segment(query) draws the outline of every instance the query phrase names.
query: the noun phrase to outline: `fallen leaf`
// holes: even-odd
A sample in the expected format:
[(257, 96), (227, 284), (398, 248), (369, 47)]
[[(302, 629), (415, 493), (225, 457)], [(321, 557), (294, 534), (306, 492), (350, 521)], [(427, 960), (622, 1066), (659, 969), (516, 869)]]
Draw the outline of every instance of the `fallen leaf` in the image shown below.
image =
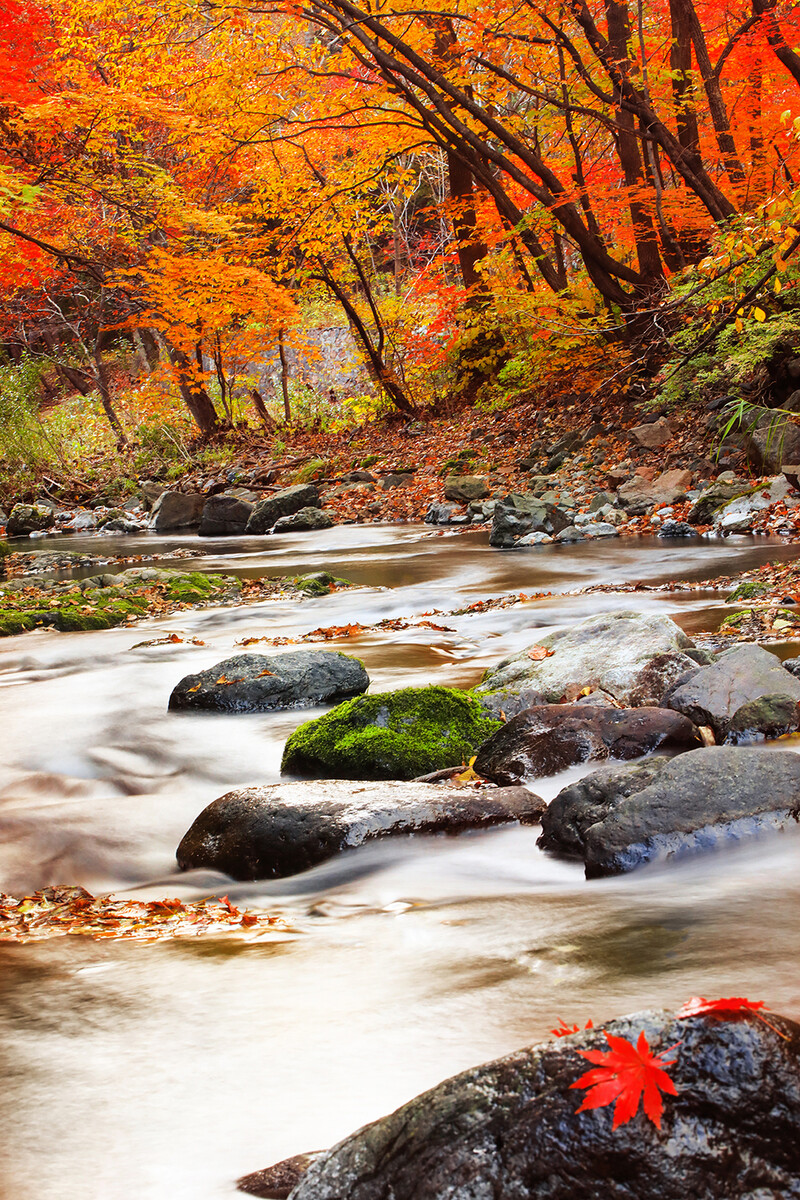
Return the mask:
[(595, 1068), (582, 1075), (571, 1087), (589, 1089), (577, 1113), (607, 1106), (615, 1102), (612, 1129), (628, 1122), (636, 1114), (641, 1098), (645, 1115), (660, 1129), (663, 1109), (662, 1092), (677, 1096), (675, 1084), (664, 1069), (676, 1061), (663, 1058), (665, 1053), (653, 1054), (643, 1030), (635, 1046), (626, 1039), (605, 1033), (610, 1051), (578, 1051), (581, 1057), (595, 1064)]
[(677, 1018), (683, 1019), (698, 1015), (755, 1011), (766, 1008), (766, 1004), (760, 1001), (755, 1002), (743, 997), (733, 997), (710, 1000), (698, 996), (690, 998), (676, 1013)]
[(203, 683), (200, 683), (188, 689), (187, 688), (188, 693), (192, 693), (196, 692), (201, 689)]
[[(567, 1026), (563, 1019), (559, 1018), (560, 1023), (559, 1027), (549, 1030), (556, 1037), (563, 1037), (580, 1031), (578, 1024), (574, 1024), (572, 1027)], [(590, 1018), (583, 1029), (587, 1030), (593, 1028), (593, 1021)]]
[(466, 768), (463, 772), (454, 776), (455, 780), (465, 783), (483, 779), (474, 771), (473, 766), (477, 756), (473, 755), (470, 759)]
[(527, 656), (534, 661), (541, 661), (553, 655), (554, 651), (541, 645), (535, 645), (526, 651)]

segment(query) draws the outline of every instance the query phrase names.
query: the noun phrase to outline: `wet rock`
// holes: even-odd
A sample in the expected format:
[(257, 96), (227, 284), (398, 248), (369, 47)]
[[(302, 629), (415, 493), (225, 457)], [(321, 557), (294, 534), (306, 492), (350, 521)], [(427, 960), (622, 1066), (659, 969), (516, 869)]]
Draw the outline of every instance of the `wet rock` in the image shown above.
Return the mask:
[[(679, 1021), (665, 1012), (641, 1012), (580, 1033), (526, 1048), (457, 1075), (347, 1138), (313, 1163), (292, 1194), (292, 1200), (595, 1200), (762, 1200), (800, 1196), (797, 1147), (800, 1142), (800, 1028), (784, 1018), (769, 1016), (780, 1035), (753, 1015), (722, 1021), (705, 1016)], [(641, 1115), (612, 1132), (612, 1107), (577, 1113), (579, 1095), (571, 1086), (587, 1067), (575, 1050), (607, 1051), (604, 1031), (634, 1043), (643, 1031), (651, 1047), (663, 1050), (677, 1045), (669, 1071), (679, 1094), (666, 1098), (660, 1131)]]
[(559, 543), (572, 543), (584, 540), (584, 533), (574, 525), (570, 525), (558, 532), (555, 536), (554, 540)]
[(651, 481), (640, 475), (636, 475), (618, 489), (618, 502), (630, 515), (641, 515), (649, 509), (658, 504), (672, 504), (686, 493), (692, 482), (691, 472), (683, 470), (670, 470), (659, 475)]
[(514, 784), (525, 778), (536, 778), (554, 774), (570, 766), (596, 759), (633, 759), (660, 749), (676, 752), (686, 751), (702, 746), (702, 738), (696, 727), (686, 718), (658, 708), (621, 709), (587, 704), (543, 705), (526, 710), (507, 722), (480, 747), (474, 766), (476, 772), (498, 784)]
[[(587, 877), (619, 874), (656, 860), (675, 859), (759, 837), (796, 824), (800, 802), (800, 756), (787, 752), (738, 747), (712, 747), (690, 751), (660, 764), (656, 758), (629, 768), (619, 768), (613, 777), (603, 768), (557, 796), (543, 819), (542, 846), (574, 855), (576, 840), (581, 839)], [(643, 767), (658, 772), (640, 788)]]
[(299, 484), (278, 492), (258, 502), (252, 511), (245, 530), (246, 534), (263, 534), (273, 527), (280, 517), (294, 514), (305, 507), (315, 507), (319, 505), (320, 495), (317, 487), (312, 484)]
[(455, 688), (433, 687), (407, 688), (372, 696), (361, 696), (298, 728), (287, 741), (281, 766), (282, 772), (313, 778), (372, 779), (412, 779), (436, 770), (465, 763), (500, 724), (485, 713), (478, 698)]
[(83, 511), (75, 514), (69, 522), (63, 526), (65, 532), (93, 532), (97, 527), (97, 517), (92, 511)]
[(525, 788), (481, 788), (396, 781), (360, 786), (350, 782), (326, 780), (275, 784), (232, 791), (211, 803), (197, 818), (178, 846), (177, 858), (180, 869), (209, 868), (239, 879), (281, 878), (301, 872), (337, 854), (389, 836), (440, 833), (450, 834), (512, 822), (537, 824), (545, 803)]
[(197, 710), (227, 712), (256, 712), (307, 707), (344, 700), (363, 693), (369, 685), (369, 678), (360, 660), (337, 652), (318, 650), (300, 650), (273, 656), (246, 654), (233, 656), (204, 671), (185, 676), (173, 690), (169, 702), (169, 710)]
[(199, 531), (199, 536), (242, 535), (253, 511), (253, 504), (235, 496), (223, 494), (212, 495), (207, 499), (203, 508)]
[(269, 1200), (287, 1200), (291, 1192), (315, 1160), (320, 1156), (320, 1151), (296, 1155), (281, 1161), (268, 1168), (263, 1169), (244, 1176), (237, 1181), (237, 1189), (242, 1192)]
[(629, 703), (631, 707), (654, 705), (658, 707), (666, 707), (662, 701), (667, 692), (677, 684), (690, 678), (700, 667), (714, 661), (714, 654), (704, 650), (692, 649), (688, 652), (680, 651), (658, 655), (651, 659), (642, 670), (636, 686), (630, 693)]
[(308, 531), (329, 528), (334, 526), (335, 522), (329, 513), (317, 507), (308, 506), (293, 514), (281, 517), (273, 525), (273, 533), (282, 533), (292, 531)]
[(688, 716), (696, 725), (710, 725), (718, 742), (722, 742), (728, 731), (729, 724), (734, 715), (743, 705), (766, 696), (783, 695), (796, 702), (800, 701), (800, 679), (796, 679), (782, 667), (779, 659), (768, 651), (754, 644), (744, 643), (724, 652), (718, 656), (715, 662), (696, 671), (687, 681), (680, 683), (665, 694), (663, 701), (665, 705)]
[(743, 705), (735, 712), (727, 727), (726, 743), (733, 745), (748, 745), (779, 737), (797, 730), (800, 726), (800, 709), (796, 700), (784, 694), (762, 696)]
[(492, 528), (490, 534), (490, 545), (497, 548), (510, 548), (524, 535), (533, 532), (542, 532), (554, 536), (570, 525), (570, 517), (553, 503), (549, 503), (529, 493), (512, 493), (496, 504), (493, 515)]
[(193, 527), (199, 524), (205, 501), (201, 494), (187, 494), (171, 491), (167, 491), (162, 493), (152, 508), (150, 529), (158, 533)]
[(122, 517), (116, 517), (104, 522), (102, 527), (103, 533), (120, 533), (128, 535), (138, 534), (147, 531), (147, 524), (143, 521), (138, 521)]
[(669, 519), (664, 522), (658, 533), (658, 538), (673, 538), (694, 537), (698, 536), (696, 529), (686, 522)]
[[(578, 693), (585, 687), (601, 688), (627, 706), (638, 688), (649, 665), (657, 656), (693, 649), (693, 643), (673, 621), (663, 616), (622, 611), (594, 617), (563, 630), (541, 636), (538, 644), (553, 653), (542, 659), (533, 658), (527, 649), (489, 669), (475, 690), (476, 694), (527, 687), (540, 691), (549, 702), (556, 703), (572, 688), (577, 687)], [(660, 694), (640, 698), (637, 703), (659, 704)]]
[(782, 661), (782, 667), (795, 677), (800, 678), (800, 658), (792, 658)]
[(618, 537), (619, 533), (617, 529), (613, 524), (606, 522), (590, 522), (580, 526), (580, 531), (584, 537), (591, 539), (598, 539), (614, 537)]
[(483, 711), (494, 719), (501, 721), (509, 721), (520, 713), (535, 706), (540, 706), (548, 702), (539, 690), (527, 688), (517, 690), (511, 689), (503, 689), (490, 693), (477, 695)]
[(31, 504), (14, 504), (7, 521), (7, 535), (10, 537), (27, 535), (33, 532), (48, 530), (53, 526), (55, 521), (53, 509), (49, 506), (37, 503)]
[(467, 503), (472, 501), (481, 500), (489, 496), (490, 492), (485, 478), (476, 476), (452, 476), (445, 479), (444, 484), (444, 494), (446, 500), (461, 503)]
[(434, 502), (430, 504), (425, 516), (425, 523), (437, 525), (447, 525), (451, 523), (454, 517), (460, 514), (461, 510), (458, 505)]
[(525, 535), (515, 544), (518, 546), (530, 546), (549, 545), (553, 543), (555, 539), (550, 535), (540, 531), (536, 531)]
[(752, 529), (754, 519), (759, 513), (768, 509), (774, 504), (784, 499), (792, 491), (791, 484), (781, 475), (763, 487), (752, 489), (746, 494), (732, 500), (716, 511), (714, 515), (714, 525), (725, 533), (746, 533)]
[(630, 436), (643, 447), (650, 449), (657, 449), (667, 444), (672, 438), (672, 431), (667, 419), (660, 418), (655, 421), (634, 427), (629, 432)]

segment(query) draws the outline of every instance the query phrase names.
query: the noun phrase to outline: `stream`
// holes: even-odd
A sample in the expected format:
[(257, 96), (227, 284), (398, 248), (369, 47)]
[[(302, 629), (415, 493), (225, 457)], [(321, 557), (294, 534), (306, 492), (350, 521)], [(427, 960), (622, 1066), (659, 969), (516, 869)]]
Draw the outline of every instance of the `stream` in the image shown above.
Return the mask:
[[(324, 568), (363, 586), (328, 596), (187, 611), (109, 631), (73, 634), (42, 631), (0, 641), (0, 890), (18, 895), (58, 882), (144, 899), (228, 894), (233, 903), (280, 914), (291, 928), (284, 940), (203, 939), (144, 944), (70, 937), (24, 946), (0, 944), (0, 1200), (215, 1200), (236, 1196), (235, 1178), (287, 1156), (327, 1146), (453, 1073), (542, 1038), (559, 1022), (597, 1022), (646, 1007), (675, 1007), (693, 995), (745, 995), (800, 1020), (800, 836), (793, 835), (612, 880), (584, 881), (582, 867), (549, 858), (536, 848), (537, 828), (512, 827), (454, 838), (396, 839), (366, 847), (287, 880), (242, 884), (207, 872), (177, 873), (173, 852), (203, 806), (235, 786), (275, 781), (286, 736), (320, 710), (247, 715), (166, 714), (168, 695), (179, 678), (230, 656), (245, 637), (290, 637), (317, 628), (463, 608), (480, 599), (512, 592), (553, 592), (540, 601), (433, 619), (447, 630), (414, 627), (325, 644), (363, 658), (375, 691), (431, 683), (471, 687), (487, 666), (537, 640), (538, 632), (614, 609), (665, 612), (691, 633), (716, 627), (724, 610), (715, 591), (560, 596), (585, 584), (703, 579), (798, 555), (800, 548), (767, 538), (675, 541), (627, 539), (508, 552), (490, 550), (485, 529), (452, 535), (421, 526), (375, 524), (281, 537), (217, 540), (107, 537), (48, 539), (44, 547), (133, 555), (200, 547), (205, 558), (179, 561), (181, 569), (222, 570), (243, 576), (299, 574)], [(547, 799), (588, 766), (533, 785)], [(138, 645), (173, 632), (205, 642)]]

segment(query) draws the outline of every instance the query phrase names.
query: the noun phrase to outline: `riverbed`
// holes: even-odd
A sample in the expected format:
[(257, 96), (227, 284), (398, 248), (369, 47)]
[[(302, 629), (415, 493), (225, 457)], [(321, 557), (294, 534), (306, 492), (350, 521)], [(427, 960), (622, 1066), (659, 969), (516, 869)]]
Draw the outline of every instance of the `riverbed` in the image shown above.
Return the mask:
[[(546, 857), (535, 846), (538, 829), (512, 827), (458, 838), (399, 839), (356, 851), (290, 880), (246, 885), (204, 873), (177, 874), (173, 853), (182, 835), (205, 804), (235, 786), (276, 781), (284, 739), (315, 711), (250, 716), (166, 714), (167, 697), (178, 679), (235, 653), (250, 637), (292, 638), (315, 628), (405, 618), (411, 627), (326, 644), (363, 658), (375, 691), (429, 682), (470, 687), (488, 665), (536, 640), (542, 632), (612, 608), (665, 612), (690, 632), (716, 627), (724, 609), (715, 592), (560, 595), (588, 584), (703, 579), (798, 555), (798, 548), (765, 537), (665, 542), (651, 537), (506, 552), (490, 551), (485, 530), (452, 535), (410, 525), (373, 525), (258, 539), (78, 538), (46, 541), (45, 547), (132, 554), (203, 549), (191, 567), (254, 576), (328, 570), (361, 586), (320, 598), (188, 611), (105, 632), (66, 634), (44, 631), (0, 641), (0, 890), (18, 895), (57, 882), (142, 898), (228, 894), (233, 902), (282, 914), (289, 928), (284, 940), (213, 939), (147, 945), (73, 938), (26, 946), (0, 945), (0, 1200), (214, 1200), (235, 1195), (235, 1177), (297, 1152), (322, 1148), (451, 1074), (545, 1036), (557, 1023), (606, 1019), (645, 1007), (672, 1007), (694, 995), (745, 995), (800, 1020), (800, 837), (787, 835), (742, 850), (587, 884), (581, 868)], [(444, 630), (412, 623), (511, 592), (554, 594), (532, 603), (426, 619)], [(581, 771), (536, 784), (547, 798)], [(173, 632), (205, 643), (141, 644)]]

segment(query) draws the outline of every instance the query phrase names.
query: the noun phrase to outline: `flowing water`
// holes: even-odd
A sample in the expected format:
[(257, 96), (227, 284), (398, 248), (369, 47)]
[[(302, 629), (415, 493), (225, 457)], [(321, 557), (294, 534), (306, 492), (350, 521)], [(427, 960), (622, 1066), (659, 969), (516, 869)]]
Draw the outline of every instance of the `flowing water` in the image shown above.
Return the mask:
[[(412, 526), (371, 526), (249, 541), (71, 539), (69, 548), (137, 554), (199, 545), (208, 555), (199, 565), (252, 576), (290, 574), (325, 568), (364, 586), (327, 597), (193, 611), (97, 634), (39, 632), (0, 642), (0, 889), (17, 895), (51, 883), (79, 883), (96, 892), (143, 898), (229, 894), (232, 902), (283, 914), (293, 932), (280, 942), (221, 939), (148, 945), (70, 938), (26, 946), (0, 945), (0, 1200), (210, 1200), (235, 1196), (234, 1178), (290, 1154), (326, 1146), (456, 1071), (541, 1038), (559, 1021), (601, 1020), (644, 1007), (672, 1007), (694, 994), (749, 996), (800, 1019), (800, 837), (788, 835), (730, 852), (613, 880), (585, 882), (581, 868), (545, 857), (536, 847), (537, 829), (509, 828), (457, 838), (399, 839), (356, 851), (290, 880), (242, 885), (207, 873), (176, 874), (173, 852), (182, 835), (207, 802), (234, 786), (277, 780), (283, 742), (309, 711), (255, 716), (166, 714), (167, 697), (178, 678), (229, 656), (244, 637), (293, 636), (317, 627), (451, 610), (503, 592), (554, 592), (541, 601), (434, 620), (449, 629), (411, 628), (331, 644), (364, 658), (375, 691), (431, 682), (469, 687), (487, 665), (537, 639), (538, 631), (616, 608), (666, 612), (691, 632), (717, 626), (721, 601), (713, 593), (558, 595), (587, 583), (708, 578), (798, 553), (773, 539), (673, 542), (641, 539), (501, 553), (488, 549), (485, 531), (451, 536)], [(207, 643), (137, 646), (174, 631)], [(575, 772), (535, 785), (552, 796)]]

